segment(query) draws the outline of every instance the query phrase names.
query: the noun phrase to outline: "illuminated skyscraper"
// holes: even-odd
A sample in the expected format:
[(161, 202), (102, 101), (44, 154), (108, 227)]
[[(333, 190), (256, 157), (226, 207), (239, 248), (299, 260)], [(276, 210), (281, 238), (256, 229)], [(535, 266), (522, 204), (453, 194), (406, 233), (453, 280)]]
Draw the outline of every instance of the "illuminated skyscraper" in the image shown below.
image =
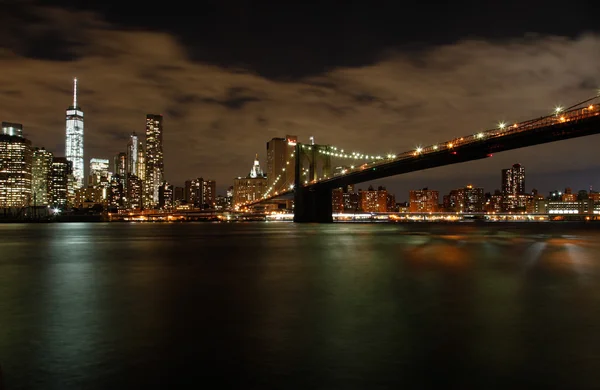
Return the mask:
[(108, 159), (91, 158), (90, 163), (89, 170), (90, 168), (89, 181), (89, 185), (94, 186), (99, 185), (103, 182), (108, 184), (109, 174), (109, 168), (110, 164)]
[(0, 134), (15, 136), (23, 137), (23, 128), (22, 124), (6, 122), (2, 122), (2, 131)]
[(159, 202), (159, 188), (164, 182), (163, 142), (163, 119), (162, 115), (147, 114), (146, 119), (146, 162), (145, 183), (146, 207), (156, 207)]
[(203, 199), (202, 204), (202, 208), (207, 208), (211, 209), (215, 207), (216, 195), (216, 182), (213, 180), (207, 180), (202, 182), (202, 197)]
[(54, 157), (49, 176), (49, 203), (55, 207), (63, 208), (67, 207), (69, 200), (69, 177), (72, 176), (72, 162), (63, 157)]
[(172, 209), (174, 203), (173, 192), (173, 186), (166, 182), (165, 182), (159, 186), (159, 207), (162, 209), (168, 210)]
[(143, 195), (142, 190), (142, 182), (137, 176), (128, 174), (127, 182), (128, 186), (127, 185), (126, 195), (127, 207), (130, 209), (135, 209), (137, 210), (142, 208), (142, 199)]
[(119, 176), (122, 179), (124, 179), (126, 175), (127, 171), (127, 155), (125, 152), (121, 152), (114, 156), (114, 163), (113, 167), (114, 171), (114, 174)]
[(525, 205), (525, 168), (519, 164), (514, 164), (511, 168), (502, 170), (502, 185), (503, 207), (506, 210), (511, 210), (517, 208), (523, 208)]
[(145, 151), (144, 144), (140, 141), (138, 145), (137, 169), (137, 171), (138, 171), (136, 175), (141, 180), (143, 185), (146, 176), (145, 171), (146, 173), (146, 164)]
[(77, 102), (77, 78), (74, 79), (73, 105), (68, 108), (66, 112), (66, 146), (65, 155), (67, 160), (72, 162), (73, 170), (73, 176), (75, 180), (74, 184), (76, 188), (81, 188), (84, 184), (84, 123), (83, 112)]
[(19, 135), (12, 135), (0, 134), (0, 207), (23, 207), (31, 205), (32, 175), (32, 157), (31, 142)]
[(48, 184), (50, 171), (52, 167), (53, 158), (53, 154), (43, 148), (36, 148), (33, 152), (32, 179), (32, 190), (33, 194), (32, 203), (35, 206), (49, 205), (49, 188)]
[(130, 136), (127, 146), (126, 154), (127, 156), (126, 173), (133, 175), (140, 177), (139, 159), (140, 151), (140, 142), (137, 135), (134, 131)]

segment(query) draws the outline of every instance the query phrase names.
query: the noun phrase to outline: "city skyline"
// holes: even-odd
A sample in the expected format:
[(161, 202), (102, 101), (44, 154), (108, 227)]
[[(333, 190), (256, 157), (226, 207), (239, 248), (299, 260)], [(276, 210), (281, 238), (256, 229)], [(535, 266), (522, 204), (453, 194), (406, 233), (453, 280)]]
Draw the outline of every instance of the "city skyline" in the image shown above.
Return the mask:
[[(476, 33), (473, 38), (426, 42), (419, 47), (419, 56), (395, 42), (375, 45), (377, 57), (366, 56), (360, 61), (343, 61), (315, 70), (291, 71), (283, 51), (278, 59), (282, 69), (288, 69), (289, 77), (280, 76), (252, 61), (245, 66), (190, 59), (186, 41), (163, 26), (148, 30), (134, 22), (128, 30), (115, 16), (92, 5), (85, 11), (63, 5), (47, 8), (32, 6), (22, 12), (38, 18), (37, 24), (54, 33), (60, 49), (48, 44), (48, 54), (22, 49), (42, 38), (25, 31), (10, 46), (10, 54), (0, 59), (5, 71), (0, 77), (6, 90), (0, 110), (0, 120), (23, 123), (26, 137), (60, 157), (64, 148), (64, 111), (72, 92), (67, 86), (75, 75), (80, 81), (79, 99), (86, 108), (85, 167), (91, 157), (109, 158), (123, 151), (131, 133), (144, 134), (143, 119), (147, 113), (162, 113), (165, 121), (165, 179), (178, 186), (188, 179), (200, 176), (214, 178), (221, 194), (234, 178), (245, 174), (247, 163), (257, 152), (262, 165), (267, 166), (265, 143), (272, 138), (294, 134), (304, 143), (313, 135), (318, 143), (331, 144), (375, 154), (396, 153), (492, 127), (499, 121), (512, 121), (548, 114), (554, 106), (580, 100), (594, 93), (600, 84), (600, 37), (590, 24), (560, 26), (561, 31), (539, 28), (541, 35), (527, 37), (521, 23), (498, 38)], [(593, 143), (583, 138), (498, 154), (492, 159), (405, 175), (375, 182), (398, 194), (426, 186), (450, 189), (464, 181), (495, 189), (497, 169), (518, 162), (529, 167), (528, 186), (547, 193), (560, 183), (576, 188), (600, 188), (600, 163)], [(29, 23), (27, 17), (17, 28), (26, 29)], [(76, 28), (85, 38), (72, 38)], [(358, 58), (360, 50), (352, 54)]]

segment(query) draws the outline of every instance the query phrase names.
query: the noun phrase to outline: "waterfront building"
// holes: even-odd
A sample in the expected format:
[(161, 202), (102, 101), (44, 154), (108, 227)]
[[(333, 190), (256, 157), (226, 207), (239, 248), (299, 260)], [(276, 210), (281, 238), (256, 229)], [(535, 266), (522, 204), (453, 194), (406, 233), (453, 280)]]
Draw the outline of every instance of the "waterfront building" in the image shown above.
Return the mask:
[(525, 168), (519, 164), (514, 164), (511, 168), (502, 170), (502, 184), (503, 206), (503, 211), (524, 211), (526, 206), (527, 197), (525, 191)]
[(204, 180), (202, 184), (202, 209), (206, 208), (211, 209), (215, 208), (216, 202), (216, 180)]
[(215, 204), (216, 204), (215, 208), (220, 211), (227, 211), (231, 209), (231, 197), (220, 195), (218, 195), (215, 200)]
[(427, 188), (423, 188), (422, 190), (411, 190), (409, 193), (409, 198), (410, 204), (409, 208), (410, 212), (437, 212), (439, 206), (438, 202), (439, 196), (439, 191), (431, 190)]
[(478, 213), (484, 211), (485, 200), (484, 193), (484, 189), (480, 187), (475, 187), (469, 183), (462, 191), (463, 196), (462, 203), (464, 206), (462, 211), (470, 213)]
[(32, 155), (32, 205), (37, 206), (44, 206), (50, 204), (49, 191), (49, 175), (52, 168), (53, 157), (52, 153), (43, 148), (35, 148)]
[(164, 182), (159, 188), (159, 208), (166, 210), (171, 210), (174, 204), (173, 193), (173, 186), (166, 182)]
[(174, 201), (176, 205), (179, 205), (183, 203), (181, 202), (185, 202), (185, 188), (183, 187), (175, 186), (174, 189)]
[(562, 195), (562, 201), (565, 202), (574, 202), (578, 200), (578, 194), (575, 194), (573, 193), (571, 188), (569, 187), (567, 187)]
[(360, 188), (358, 193), (359, 197), (360, 210), (363, 212), (384, 212), (388, 211), (388, 195), (387, 191), (384, 187), (380, 186), (376, 191), (373, 186), (369, 186), (369, 187), (365, 192)]
[(332, 190), (332, 211), (335, 213), (342, 213), (344, 210), (344, 196), (343, 188), (339, 187), (341, 188), (336, 188)]
[(108, 183), (109, 173), (109, 160), (107, 159), (91, 158), (89, 168), (90, 172), (89, 176), (88, 185), (92, 186), (96, 186)]
[(534, 212), (540, 214), (561, 215), (565, 216), (572, 215), (589, 215), (594, 214), (594, 201), (590, 199), (575, 201), (556, 201), (545, 199), (537, 200)]
[(162, 115), (147, 114), (146, 119), (146, 159), (145, 163), (146, 167), (145, 172), (145, 201), (148, 208), (156, 207), (159, 203), (159, 188), (164, 182), (163, 140), (163, 119)]
[(79, 188), (84, 185), (84, 113), (78, 105), (77, 98), (77, 78), (74, 79), (73, 100), (73, 104), (66, 111), (66, 146), (65, 153), (66, 159), (72, 163), (73, 174), (75, 182), (74, 187)]
[(80, 188), (75, 191), (75, 195), (74, 199), (73, 206), (77, 208), (90, 208), (96, 205), (103, 204), (104, 202), (104, 189), (98, 186), (85, 186), (87, 187)]
[(23, 207), (32, 205), (32, 155), (31, 142), (19, 135), (0, 134), (0, 207)]
[(127, 180), (126, 197), (126, 201), (129, 209), (133, 209), (138, 210), (142, 209), (143, 205), (143, 189), (142, 180), (138, 177), (134, 175), (128, 174)]
[(125, 206), (125, 194), (122, 177), (115, 175), (111, 177), (111, 178), (107, 194), (107, 203), (110, 209), (114, 211), (114, 210), (123, 209)]
[(484, 211), (490, 213), (501, 213), (503, 205), (503, 197), (501, 191), (497, 188), (494, 193), (495, 194), (487, 193), (485, 195), (485, 200)]
[(261, 199), (265, 192), (267, 187), (267, 177), (263, 174), (257, 155), (250, 172), (246, 177), (239, 177), (234, 179), (233, 200), (233, 207), (238, 208), (241, 204)]
[(69, 198), (70, 184), (73, 180), (73, 174), (72, 162), (65, 157), (54, 157), (53, 160), (48, 182), (49, 190), (49, 201), (51, 206), (64, 209), (69, 205)]
[(195, 207), (201, 207), (202, 201), (202, 197), (203, 185), (204, 181), (202, 177), (200, 177), (193, 180), (189, 180), (185, 182), (185, 199), (186, 203)]

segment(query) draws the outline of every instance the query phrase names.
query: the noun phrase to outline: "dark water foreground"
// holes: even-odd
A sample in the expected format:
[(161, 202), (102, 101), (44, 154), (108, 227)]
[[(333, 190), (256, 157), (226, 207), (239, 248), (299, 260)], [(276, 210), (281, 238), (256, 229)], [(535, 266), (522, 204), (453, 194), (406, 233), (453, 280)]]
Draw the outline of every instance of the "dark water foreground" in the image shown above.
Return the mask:
[(598, 389), (600, 380), (600, 230), (570, 224), (516, 225), (496, 224), (416, 225), (365, 224), (299, 225), (289, 223), (191, 224), (70, 224), (0, 225), (0, 361), (7, 389), (226, 388), (257, 389), (380, 389), (388, 388), (501, 389), (513, 388)]

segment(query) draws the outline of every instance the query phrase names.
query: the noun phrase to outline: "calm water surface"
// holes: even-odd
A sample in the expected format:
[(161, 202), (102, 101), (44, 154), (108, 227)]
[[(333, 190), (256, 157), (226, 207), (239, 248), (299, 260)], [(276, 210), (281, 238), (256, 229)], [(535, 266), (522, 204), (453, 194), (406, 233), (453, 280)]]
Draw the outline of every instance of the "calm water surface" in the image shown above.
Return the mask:
[(598, 389), (600, 384), (600, 229), (579, 229), (566, 225), (407, 225), (367, 224), (301, 225), (286, 223), (212, 224), (112, 224), (0, 225), (0, 360), (7, 389), (224, 388), (263, 389), (350, 389), (407, 388), (500, 389), (513, 388)]

